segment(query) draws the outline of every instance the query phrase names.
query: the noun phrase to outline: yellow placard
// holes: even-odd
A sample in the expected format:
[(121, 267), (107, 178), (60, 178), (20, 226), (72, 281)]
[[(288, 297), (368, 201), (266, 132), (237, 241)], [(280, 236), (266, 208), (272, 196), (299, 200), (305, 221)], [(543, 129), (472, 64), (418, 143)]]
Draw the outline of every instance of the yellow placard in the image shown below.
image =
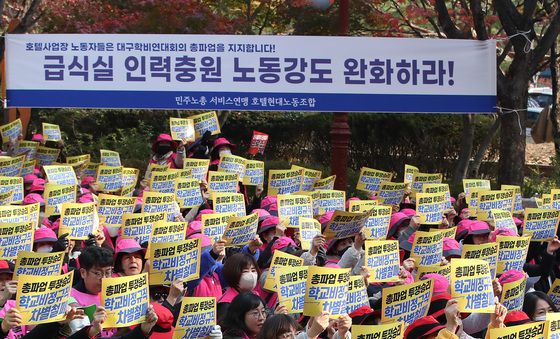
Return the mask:
[(59, 125), (46, 123), (42, 122), (42, 129), (43, 139), (46, 141), (59, 141), (62, 139)]
[(462, 249), (462, 253), (461, 258), (466, 259), (478, 259), (486, 261), (489, 265), (490, 273), (493, 280), (496, 276), (497, 265), (498, 255), (498, 243), (490, 243), (478, 245), (463, 244)]
[(369, 300), (366, 283), (362, 276), (358, 275), (359, 276), (351, 276), (350, 278), (347, 297), (347, 313), (349, 314), (353, 312), (359, 308), (365, 306), (369, 307)]
[(516, 310), (522, 310), (525, 295), (526, 291), (526, 284), (527, 280), (525, 277), (521, 279), (513, 282), (502, 284), (502, 293), (500, 303), (506, 307), (509, 312)]
[(196, 178), (200, 181), (206, 181), (206, 178), (210, 161), (209, 159), (203, 159), (185, 158), (183, 164), (183, 169), (190, 169), (192, 177)]
[(40, 207), (39, 203), (34, 203), (34, 204), (18, 206), (19, 205), (12, 205), (0, 206), (0, 224), (17, 223), (21, 223), (32, 222), (35, 228), (39, 225), (39, 219)]
[(202, 228), (202, 233), (212, 239), (213, 243), (220, 240), (223, 236), (230, 218), (236, 215), (234, 213), (214, 213), (210, 214), (203, 214), (201, 218)]
[(64, 252), (46, 253), (39, 253), (22, 251), (17, 254), (17, 257), (14, 272), (14, 280), (18, 280), (20, 275), (45, 277), (57, 275), (61, 273), (64, 257)]
[(495, 308), (494, 301), (494, 295), (490, 270), (487, 262), (482, 260), (474, 259), (453, 259), (451, 262), (451, 279), (450, 283), (451, 289), (451, 294), (458, 302), (460, 312), (483, 313), (493, 313)]
[(13, 203), (18, 204), (22, 202), (24, 197), (24, 186), (23, 177), (12, 177), (0, 176), (0, 192), (2, 193), (9, 192), (13, 192), (8, 200), (8, 204)]
[(97, 175), (97, 171), (98, 167), (102, 164), (98, 163), (96, 163), (88, 162), (82, 170), (82, 177), (90, 176), (95, 178)]
[(546, 209), (526, 208), (525, 211), (522, 229), (523, 229), (523, 234), (532, 236), (530, 241), (542, 242), (554, 239), (560, 219), (560, 210), (550, 209)]
[(122, 174), (123, 170), (123, 166), (114, 166), (100, 165), (97, 170), (96, 181), (99, 187), (99, 190), (105, 192), (115, 192), (120, 190), (123, 186), (123, 176)]
[(45, 212), (48, 216), (61, 214), (61, 207), (63, 203), (75, 203), (77, 198), (76, 185), (58, 185), (49, 183), (45, 183), (45, 190), (43, 195), (45, 202)]
[(433, 291), (433, 279), (426, 279), (410, 284), (398, 286), (388, 287), (382, 289), (382, 307), (381, 322), (385, 323), (403, 322), (408, 325), (425, 316), (428, 311)]
[(234, 173), (220, 172), (212, 171), (208, 171), (208, 192), (211, 193), (221, 192), (226, 193), (236, 193), (238, 186), (238, 174)]
[(318, 220), (313, 218), (309, 218), (299, 217), (299, 226), (300, 234), (301, 246), (303, 250), (310, 250), (311, 246), (311, 242), (316, 235), (321, 234), (321, 225)]
[(419, 266), (417, 269), (417, 273), (415, 279), (417, 281), (421, 280), (421, 279), (424, 275), (433, 273), (441, 275), (445, 277), (446, 277), (449, 281), (451, 272), (451, 268), (450, 264), (443, 265), (439, 264), (434, 264), (436, 265), (423, 266)]
[(443, 184), (424, 184), (423, 187), (423, 193), (445, 193), (446, 198), (445, 207), (446, 209), (450, 209), (452, 208), (451, 197), (449, 188), (448, 184), (441, 183)]
[(142, 213), (153, 213), (168, 212), (168, 219), (173, 217), (177, 211), (178, 206), (175, 200), (175, 195), (171, 193), (162, 193), (146, 191), (143, 196)]
[(390, 223), (391, 216), (392, 210), (391, 206), (374, 206), (369, 209), (370, 215), (366, 222), (364, 226), (364, 232), (366, 239), (379, 240), (386, 239)]
[(419, 168), (411, 165), (405, 164), (404, 173), (404, 179), (403, 181), (408, 184), (410, 184), (413, 182), (414, 176), (415, 174), (419, 172)]
[(270, 170), (268, 177), (268, 195), (272, 196), (282, 194), (293, 194), (301, 191), (301, 187), (303, 182), (303, 170)]
[(517, 234), (517, 227), (513, 219), (512, 215), (510, 211), (495, 209), (491, 209), (491, 220), (494, 224), (494, 229), (509, 229), (514, 230)]
[(258, 227), (258, 213), (253, 213), (247, 216), (234, 216), (229, 219), (228, 223), (224, 232), (223, 237), (225, 239), (227, 246), (241, 246), (249, 243), (255, 239), (256, 232)]
[(367, 240), (365, 243), (365, 264), (368, 268), (370, 272), (370, 282), (395, 282), (399, 280), (400, 259), (399, 258), (399, 248), (398, 241), (394, 240)]
[(520, 338), (543, 339), (547, 338), (549, 339), (552, 337), (547, 337), (546, 330), (546, 322), (531, 322), (531, 323), (513, 326), (502, 328), (491, 328), (489, 331), (489, 339), (507, 339)]
[(278, 217), (280, 220), (280, 222), (284, 222), (293, 227), (298, 227), (300, 222), (300, 218), (313, 218), (313, 202), (311, 196), (303, 195), (279, 195), (277, 198), (278, 213)]
[(285, 306), (290, 314), (303, 312), (306, 287), (308, 272), (308, 266), (300, 266), (298, 267), (279, 267), (276, 273), (275, 282), (278, 287), (277, 292), (279, 304)]
[(362, 167), (360, 171), (360, 175), (355, 189), (368, 192), (379, 192), (381, 185), (383, 181), (390, 182), (393, 176), (393, 173), (370, 168), (366, 167)]
[(175, 195), (180, 208), (189, 208), (199, 206), (204, 202), (202, 196), (200, 185), (198, 179), (194, 178), (178, 178), (175, 182)]
[(145, 316), (149, 303), (149, 294), (148, 277), (147, 273), (143, 273), (126, 277), (110, 278), (106, 278), (102, 279), (101, 300), (101, 304), (105, 309), (107, 313), (107, 318), (103, 324), (103, 328), (119, 328), (139, 324), (145, 321)]
[(385, 205), (399, 205), (403, 199), (403, 197), (408, 185), (407, 183), (397, 183), (385, 181), (381, 183), (380, 190), (378, 196), (379, 203)]
[(448, 201), (445, 193), (417, 193), (416, 196), (417, 214), (421, 215), (420, 216), (421, 224), (437, 225), (441, 223), (444, 216), (444, 212), (446, 209), (446, 201)]
[(61, 209), (61, 213), (59, 234), (69, 234), (67, 239), (74, 240), (87, 240), (89, 234), (93, 234), (99, 227), (99, 220), (94, 202), (88, 203), (63, 203)]
[(20, 176), (23, 165), (26, 158), (25, 154), (20, 156), (13, 157), (5, 156), (0, 156), (0, 176), (15, 177)]
[(122, 172), (122, 186), (121, 195), (124, 196), (132, 196), (137, 184), (139, 174), (139, 170), (135, 168), (129, 168), (123, 167)]
[(521, 187), (516, 185), (501, 185), (501, 190), (512, 190), (514, 193), (513, 213), (516, 214), (522, 214), (524, 210), (524, 209), (522, 205), (522, 200)]
[(472, 189), (476, 189), (489, 190), (491, 189), (490, 180), (480, 179), (463, 179), (463, 187), (464, 193), (468, 195), (470, 193)]
[(31, 252), (33, 247), (34, 225), (32, 222), (26, 222), (24, 223), (0, 223), (0, 260), (12, 260), (16, 259), (19, 252)]
[(199, 238), (195, 238), (178, 242), (166, 243), (155, 243), (150, 245), (149, 276), (149, 284), (154, 285), (171, 284), (176, 280), (180, 280), (186, 282), (199, 278), (200, 268), (201, 242)]
[(187, 334), (189, 338), (207, 338), (217, 323), (217, 302), (215, 297), (188, 297), (182, 299), (181, 305), (172, 339), (183, 339)]
[(43, 166), (43, 168), (47, 177), (48, 182), (60, 185), (68, 185), (72, 184), (74, 185), (78, 185), (78, 181), (72, 166), (66, 165), (46, 165), (48, 166)]
[(552, 194), (543, 194), (542, 196), (542, 200), (540, 205), (538, 205), (539, 208), (550, 209), (552, 208)]
[(458, 227), (454, 227), (450, 228), (441, 229), (437, 228), (432, 228), (428, 229), (428, 232), (442, 232), (444, 238), (450, 238), (455, 239), (457, 228)]
[(478, 208), (478, 199), (479, 193), (485, 191), (485, 189), (481, 188), (471, 188), (469, 193), (466, 196), (466, 200), (471, 217), (472, 216), (476, 216)]
[(336, 175), (333, 175), (322, 179), (318, 179), (314, 184), (313, 186), (313, 190), (330, 190), (334, 189), (334, 187), (336, 180)]
[(514, 269), (522, 271), (524, 266), (530, 241), (530, 236), (519, 237), (513, 236), (503, 236), (497, 235), (496, 240), (499, 246), (498, 249), (498, 257), (496, 274), (498, 275), (508, 270)]
[(556, 278), (550, 288), (547, 294), (551, 299), (556, 307), (560, 307), (560, 279)]
[(151, 178), (153, 174), (159, 173), (166, 172), (170, 170), (169, 166), (166, 164), (161, 165), (154, 163), (150, 163), (148, 166), (145, 176), (146, 179), (150, 179)]
[(307, 316), (316, 316), (326, 311), (331, 317), (335, 317), (346, 314), (348, 286), (350, 279), (350, 269), (336, 268), (327, 268), (315, 266), (309, 266), (304, 303), (304, 307), (303, 314)]
[(423, 186), (426, 184), (438, 184), (442, 183), (443, 177), (441, 173), (424, 173), (416, 172), (413, 177), (413, 180), (411, 184), (411, 187), (413, 191), (421, 193), (423, 192)]
[(380, 338), (385, 339), (402, 339), (403, 337), (405, 327), (403, 322), (396, 322), (391, 324), (371, 325), (352, 325), (352, 339)]
[(12, 140), (17, 140), (18, 138), (22, 133), (22, 124), (20, 119), (17, 119), (7, 124), (0, 126), (0, 132), (2, 139), (2, 143), (6, 144), (7, 143)]
[(374, 207), (379, 205), (377, 200), (350, 200), (349, 203), (348, 210), (349, 212), (358, 213), (368, 211), (370, 210)]
[(303, 170), (303, 180), (301, 188), (301, 191), (313, 191), (314, 187), (314, 184), (320, 179), (322, 175), (322, 171), (310, 169), (304, 167), (293, 165), (291, 167), (292, 170)]
[(91, 156), (88, 154), (83, 154), (85, 155), (71, 156), (66, 158), (66, 163), (69, 164), (83, 163), (87, 163), (91, 161)]
[(16, 148), (14, 152), (15, 155), (26, 155), (26, 160), (31, 160), (35, 159), (36, 153), (39, 146), (39, 142), (34, 141), (22, 140), (16, 145)]
[(36, 152), (35, 157), (38, 162), (40, 166), (50, 165), (54, 163), (58, 158), (60, 153), (60, 149), (54, 148), (50, 148), (42, 146), (38, 146)]
[(25, 177), (26, 175), (33, 174), (36, 164), (36, 160), (32, 160), (28, 161), (25, 161), (21, 169), (20, 175), (21, 177)]
[(264, 162), (255, 160), (246, 160), (245, 165), (245, 172), (243, 176), (243, 184), (247, 186), (264, 185)]
[(109, 227), (120, 227), (122, 223), (122, 216), (127, 213), (133, 213), (135, 208), (136, 202), (136, 198), (132, 197), (118, 196), (106, 194), (100, 194), (98, 198), (99, 201), (98, 206), (98, 212), (99, 216), (104, 217), (104, 224)]
[(246, 167), (246, 159), (241, 157), (229, 154), (230, 155), (224, 155), (220, 157), (220, 161), (218, 165), (218, 171), (220, 172), (233, 173), (238, 175), (238, 180), (242, 182), (245, 173)]
[(100, 150), (100, 161), (102, 165), (109, 166), (121, 166), (121, 163), (120, 156), (119, 152), (109, 150), (101, 149)]
[(429, 232), (417, 231), (414, 240), (412, 247), (410, 256), (416, 259), (416, 266), (433, 265), (440, 263), (443, 255), (443, 241), (444, 233), (441, 231), (435, 231)]
[(142, 213), (126, 213), (122, 215), (121, 238), (131, 238), (136, 240), (139, 245), (149, 241), (153, 226), (157, 222), (165, 222), (167, 218), (165, 211), (160, 213), (154, 213), (150, 214)]
[(513, 213), (513, 208), (514, 192), (510, 190), (501, 190), (499, 191), (482, 191), (478, 193), (477, 218), (479, 220), (485, 220), (483, 221), (491, 220), (491, 210), (494, 209), (506, 210)]
[(63, 275), (45, 276), (20, 275), (18, 279), (16, 299), (16, 307), (20, 311), (22, 319), (22, 324), (29, 325), (60, 321), (65, 319), (72, 286), (74, 272), (69, 272)]
[[(158, 221), (153, 224), (152, 231), (150, 237), (149, 244), (162, 243), (168, 243), (181, 241), (185, 240), (185, 234), (187, 226), (186, 222), (178, 222)], [(150, 252), (148, 250), (148, 255)]]
[(212, 195), (214, 210), (217, 213), (235, 213), (236, 216), (241, 217), (246, 215), (245, 200), (243, 194), (237, 193), (215, 193)]
[(6, 191), (0, 193), (0, 206), (8, 205), (11, 204), (12, 196), (14, 195), (14, 191)]
[(215, 111), (208, 112), (188, 117), (193, 120), (195, 132), (195, 137), (200, 138), (206, 131), (210, 131), (212, 136), (221, 133), (220, 128), (219, 122)]
[(552, 209), (560, 209), (560, 189), (551, 189), (551, 194), (550, 192), (551, 198), (551, 202), (550, 204)]
[(178, 179), (179, 173), (175, 171), (166, 171), (164, 172), (154, 172), (151, 176), (149, 182), (150, 183), (149, 187), (151, 191), (162, 193), (168, 193), (175, 194), (175, 190), (176, 180)]
[(371, 213), (372, 212), (355, 213), (340, 211), (335, 211), (329, 222), (327, 224), (323, 233), (327, 239), (342, 239), (355, 236), (361, 232)]
[(313, 215), (321, 215), (328, 212), (341, 211), (345, 211), (346, 195), (346, 191), (336, 190), (317, 190), (310, 193), (313, 200)]
[(188, 141), (195, 141), (195, 134), (194, 123), (192, 119), (176, 118), (170, 116), (169, 126), (170, 124), (170, 133), (174, 141), (175, 140), (181, 140), (185, 139)]
[(558, 339), (560, 336), (560, 313), (554, 312), (547, 312), (546, 317), (547, 335), (546, 337), (550, 339)]
[(275, 279), (277, 271), (280, 267), (298, 267), (303, 266), (304, 261), (302, 258), (277, 250), (276, 250), (273, 255), (271, 262), (270, 268), (266, 277), (265, 282), (263, 286), (267, 291), (277, 292), (277, 284), (275, 283)]

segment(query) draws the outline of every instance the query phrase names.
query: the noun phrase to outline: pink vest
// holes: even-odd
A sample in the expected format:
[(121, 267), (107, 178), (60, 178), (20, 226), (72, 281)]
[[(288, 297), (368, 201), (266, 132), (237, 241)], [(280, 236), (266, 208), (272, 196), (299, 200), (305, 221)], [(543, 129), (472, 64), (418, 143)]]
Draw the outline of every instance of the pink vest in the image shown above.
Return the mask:
[[(21, 338), (28, 333), (31, 329), (26, 326), (16, 326), (9, 331), (6, 337), (6, 338), (11, 339), (17, 339)], [(16, 301), (14, 300), (7, 300), (4, 306), (0, 311), (0, 318), (5, 318), (6, 313), (12, 308), (16, 307)]]
[[(72, 287), (71, 291), (71, 295), (77, 302), (81, 306), (88, 306), (94, 304), (98, 306), (101, 306), (100, 296), (81, 292)], [(101, 334), (102, 337), (112, 337), (116, 333), (116, 329), (104, 329)]]
[(212, 276), (205, 275), (200, 281), (198, 286), (194, 289), (193, 293), (193, 297), (214, 297), (219, 298), (222, 294), (222, 289), (218, 275), (215, 271)]

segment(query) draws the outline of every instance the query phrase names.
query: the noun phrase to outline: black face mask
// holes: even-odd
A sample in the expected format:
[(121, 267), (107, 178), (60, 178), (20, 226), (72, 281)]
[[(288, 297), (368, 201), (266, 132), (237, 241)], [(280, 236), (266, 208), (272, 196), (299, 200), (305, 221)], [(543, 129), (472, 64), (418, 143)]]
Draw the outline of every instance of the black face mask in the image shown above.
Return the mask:
[(171, 146), (158, 146), (156, 150), (156, 154), (157, 154), (161, 156), (166, 154), (172, 150)]

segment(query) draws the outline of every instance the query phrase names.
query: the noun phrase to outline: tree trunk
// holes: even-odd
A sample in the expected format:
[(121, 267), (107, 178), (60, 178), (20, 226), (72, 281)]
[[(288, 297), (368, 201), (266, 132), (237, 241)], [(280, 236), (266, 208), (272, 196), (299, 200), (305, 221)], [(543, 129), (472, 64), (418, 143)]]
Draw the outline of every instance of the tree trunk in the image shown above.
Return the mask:
[(508, 93), (504, 93), (500, 98), (500, 105), (505, 109), (500, 113), (501, 125), (500, 154), (498, 180), (499, 184), (523, 185), (525, 158), (526, 136), (526, 114), (528, 91), (528, 81), (525, 76), (518, 76), (511, 80)]
[(453, 183), (461, 183), (466, 176), (471, 155), (473, 147), (475, 126), (474, 121), (476, 117), (472, 114), (464, 114), (463, 117), (463, 128), (459, 155), (454, 172)]
[(560, 159), (560, 129), (558, 121), (558, 71), (559, 67), (557, 55), (557, 45), (558, 44), (554, 43), (551, 49), (551, 57), (550, 63), (551, 75), (553, 102), (549, 117), (551, 121), (553, 132), (556, 160)]
[(479, 174), (479, 170), (482, 162), (486, 153), (500, 126), (500, 118), (496, 116), (496, 119), (492, 125), (484, 138), (481, 143), (477, 152), (469, 169), (469, 178), (477, 178)]

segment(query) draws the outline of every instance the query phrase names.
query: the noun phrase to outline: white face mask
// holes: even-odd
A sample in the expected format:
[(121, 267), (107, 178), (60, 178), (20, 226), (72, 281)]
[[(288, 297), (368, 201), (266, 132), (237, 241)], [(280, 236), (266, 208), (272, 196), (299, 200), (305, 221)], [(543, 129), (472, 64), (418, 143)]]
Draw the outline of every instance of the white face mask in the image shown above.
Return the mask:
[(230, 149), (228, 148), (221, 148), (219, 151), (219, 156), (220, 158), (225, 155), (230, 155), (232, 154)]
[(242, 273), (239, 283), (239, 289), (241, 290), (248, 291), (253, 290), (256, 286), (258, 277), (256, 272), (244, 272), (246, 273)]
[(545, 321), (546, 319), (546, 315), (542, 315), (542, 316), (535, 317), (534, 320), (536, 322)]
[(37, 248), (36, 252), (39, 253), (50, 253), (52, 251), (53, 247), (51, 246), (42, 246), (38, 248)]

